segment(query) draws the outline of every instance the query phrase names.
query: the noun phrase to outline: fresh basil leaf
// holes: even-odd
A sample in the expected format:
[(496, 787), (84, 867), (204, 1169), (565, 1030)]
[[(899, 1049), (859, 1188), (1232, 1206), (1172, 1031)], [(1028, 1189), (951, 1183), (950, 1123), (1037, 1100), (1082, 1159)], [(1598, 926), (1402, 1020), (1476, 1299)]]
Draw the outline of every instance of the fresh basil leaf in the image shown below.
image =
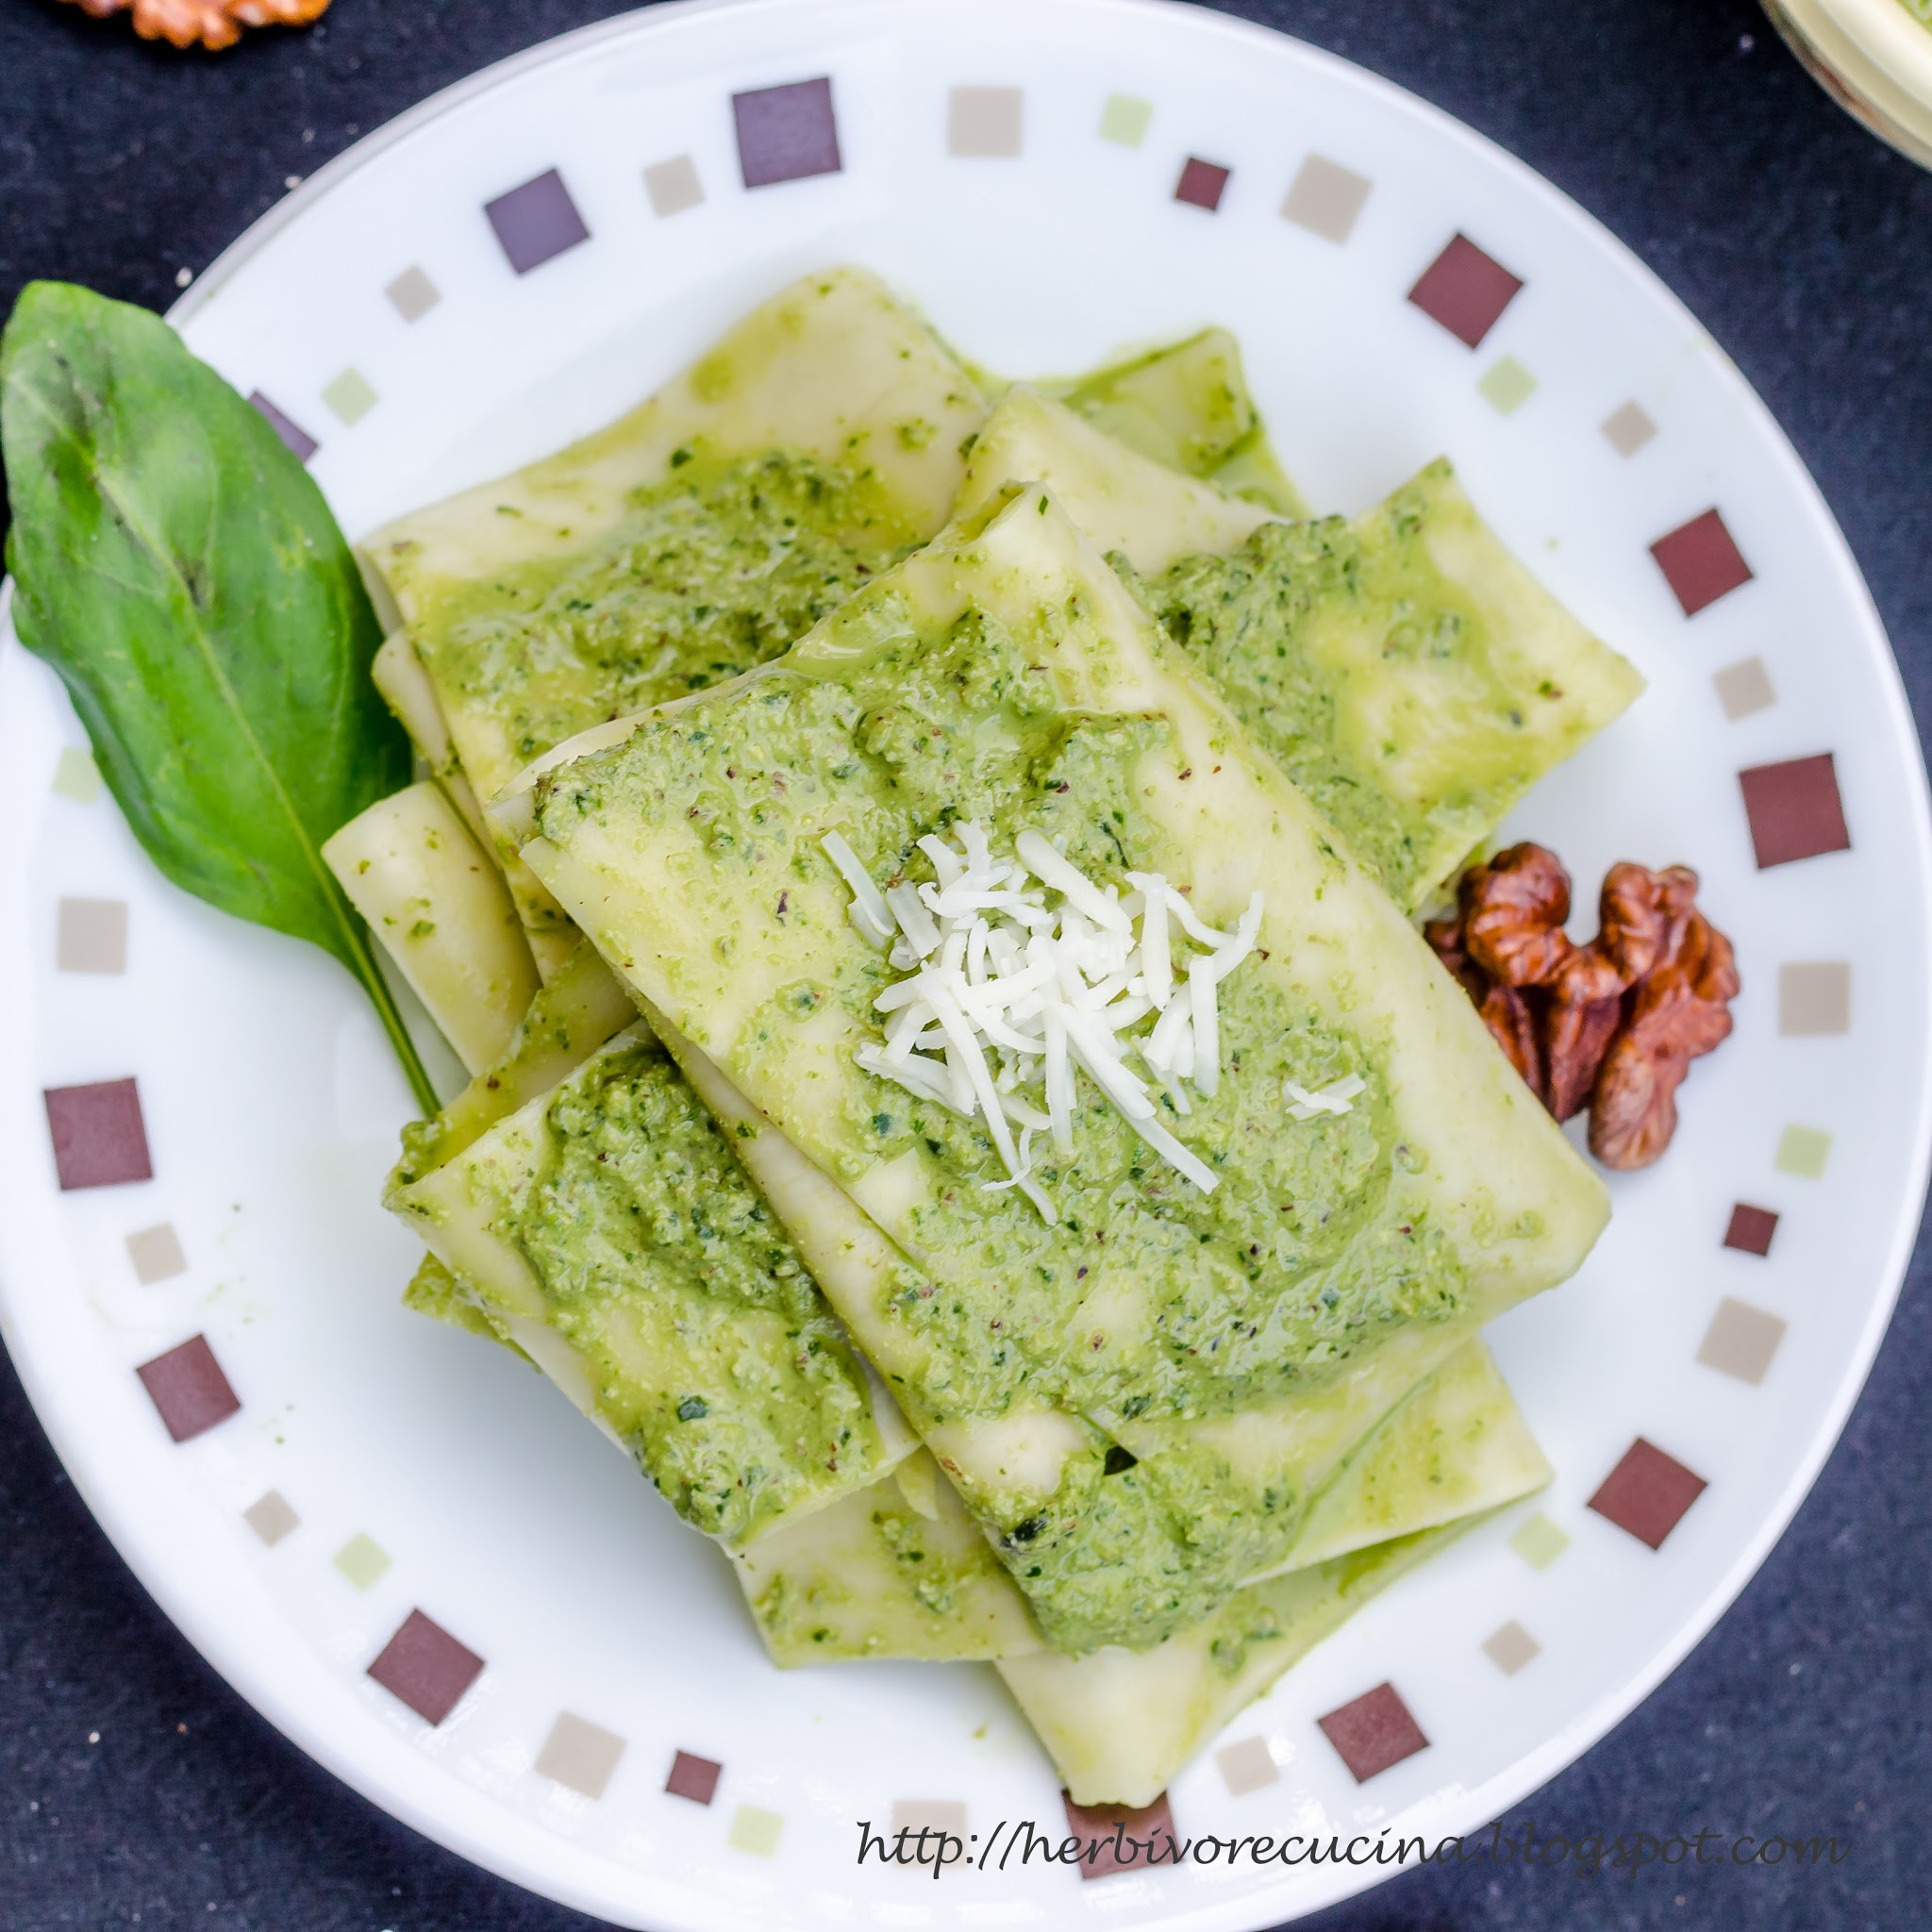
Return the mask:
[(89, 732), (102, 774), (142, 845), (170, 880), (225, 911), (325, 947), (351, 970), (371, 996), (425, 1112), (438, 1105), (362, 926), (321, 857), (321, 843), (357, 812), (409, 781), (408, 741), (376, 696), (369, 668), (382, 634), (351, 554), (316, 485), (265, 421), (153, 314), (71, 285), (41, 282), (25, 290), (0, 341), (0, 428), (14, 520), (7, 546), (19, 637), (60, 675)]

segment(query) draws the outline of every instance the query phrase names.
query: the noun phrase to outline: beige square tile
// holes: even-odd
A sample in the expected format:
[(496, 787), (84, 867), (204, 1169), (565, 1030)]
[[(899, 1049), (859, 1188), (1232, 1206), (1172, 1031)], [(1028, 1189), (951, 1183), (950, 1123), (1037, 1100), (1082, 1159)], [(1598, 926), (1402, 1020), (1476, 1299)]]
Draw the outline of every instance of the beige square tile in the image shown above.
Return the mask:
[(1024, 94), (1017, 87), (956, 86), (950, 92), (948, 116), (948, 152), (958, 158), (1013, 158), (1022, 153)]
[(968, 1807), (963, 1801), (903, 1800), (892, 1802), (892, 1828), (894, 1833), (903, 1829), (914, 1832), (924, 1829), (945, 1832), (963, 1839), (967, 1828)]
[(1789, 1325), (1783, 1319), (1727, 1296), (1720, 1304), (1694, 1358), (1701, 1364), (1755, 1386), (1761, 1384)]
[(129, 1235), (125, 1242), (139, 1282), (147, 1285), (181, 1274), (187, 1268), (187, 1260), (177, 1235), (171, 1224), (163, 1223)]
[(592, 1800), (601, 1799), (625, 1750), (627, 1741), (615, 1734), (566, 1711), (558, 1715), (533, 1767), (541, 1774)]
[(1510, 1676), (1517, 1674), (1540, 1654), (1541, 1646), (1518, 1622), (1513, 1620), (1502, 1625), (1484, 1641), (1481, 1647), (1498, 1668)]
[(1762, 659), (1754, 656), (1714, 673), (1712, 680), (1726, 718), (1736, 721), (1768, 708), (1775, 702), (1775, 691)]
[(441, 299), (440, 291), (421, 267), (411, 266), (389, 284), (385, 291), (391, 304), (406, 322), (414, 323), (434, 308)]
[(273, 1547), (299, 1526), (299, 1516), (277, 1491), (271, 1490), (242, 1512), (243, 1517), (264, 1544)]
[(1626, 458), (1633, 456), (1657, 436), (1658, 427), (1641, 406), (1633, 400), (1621, 405), (1601, 425), (1602, 433), (1619, 454)]
[(1836, 961), (1786, 962), (1779, 970), (1779, 1030), (1782, 1035), (1798, 1037), (1848, 1034), (1851, 1026), (1851, 965), (1847, 962)]
[(687, 154), (674, 157), (646, 167), (643, 172), (644, 184), (654, 211), (661, 219), (701, 205), (706, 197), (691, 157)]
[(1263, 1737), (1256, 1736), (1236, 1741), (1216, 1752), (1216, 1762), (1227, 1789), (1232, 1795), (1241, 1796), (1279, 1780), (1280, 1773), (1267, 1740)]
[(1304, 162), (1289, 191), (1281, 209), (1282, 216), (1294, 225), (1339, 244), (1347, 242), (1374, 184), (1368, 179), (1319, 155), (1310, 155)]
[(110, 899), (64, 898), (58, 901), (57, 925), (57, 966), (62, 972), (117, 975), (125, 972), (128, 911), (125, 902)]

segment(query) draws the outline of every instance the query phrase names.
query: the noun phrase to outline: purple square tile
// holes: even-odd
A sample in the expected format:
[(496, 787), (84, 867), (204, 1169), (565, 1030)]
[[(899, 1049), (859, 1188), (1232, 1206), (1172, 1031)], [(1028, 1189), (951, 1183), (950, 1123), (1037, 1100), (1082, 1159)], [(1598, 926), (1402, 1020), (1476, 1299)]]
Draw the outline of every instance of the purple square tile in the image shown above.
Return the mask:
[[(1145, 1807), (1131, 1808), (1121, 1806), (1076, 1806), (1063, 1790), (1062, 1801), (1071, 1835), (1085, 1840), (1079, 1870), (1083, 1881), (1104, 1878), (1119, 1872), (1145, 1869), (1149, 1864), (1172, 1863), (1176, 1856), (1172, 1846), (1174, 1828), (1169, 1798), (1165, 1791)], [(1146, 1846), (1152, 1840), (1151, 1857)]]
[(735, 94), (732, 101), (743, 185), (748, 190), (841, 171), (841, 161), (830, 78), (822, 77)]
[(552, 169), (486, 204), (485, 212), (514, 272), (521, 276), (590, 239), (589, 232), (558, 170)]
[(703, 1806), (711, 1805), (722, 1772), (722, 1764), (681, 1750), (676, 1750), (664, 1790), (669, 1792)]
[(1457, 232), (1409, 291), (1408, 300), (1472, 349), (1477, 347), (1524, 284), (1522, 279), (1506, 269), (1465, 236)]
[(1185, 163), (1174, 192), (1174, 200), (1212, 212), (1217, 211), (1231, 174), (1230, 169), (1191, 156)]
[(1740, 1203), (1735, 1205), (1724, 1241), (1724, 1247), (1761, 1257), (1769, 1255), (1778, 1220), (1776, 1212)]
[(44, 1097), (59, 1186), (66, 1191), (150, 1180), (153, 1171), (136, 1080), (129, 1078), (108, 1082), (45, 1090)]
[(1744, 770), (1739, 776), (1757, 866), (1761, 869), (1851, 848), (1851, 843), (1832, 754), (1827, 753)]
[(173, 1440), (178, 1443), (192, 1439), (238, 1412), (242, 1406), (205, 1337), (199, 1335), (139, 1367), (137, 1373)]
[(320, 446), (317, 441), (298, 425), (259, 391), (255, 391), (248, 400), (272, 426), (280, 440), (305, 465)]
[(1753, 574), (1715, 507), (1656, 541), (1649, 548), (1687, 617), (1692, 616), (1752, 579)]
[(432, 1725), (441, 1725), (485, 1667), (484, 1660), (419, 1610), (412, 1611), (368, 1670), (368, 1674)]
[(1359, 1784), (1425, 1748), (1429, 1741), (1392, 1686), (1386, 1682), (1320, 1719), (1317, 1723)]
[(1705, 1480), (1642, 1438), (1638, 1438), (1589, 1501), (1588, 1507), (1653, 1549), (1657, 1549), (1707, 1487)]

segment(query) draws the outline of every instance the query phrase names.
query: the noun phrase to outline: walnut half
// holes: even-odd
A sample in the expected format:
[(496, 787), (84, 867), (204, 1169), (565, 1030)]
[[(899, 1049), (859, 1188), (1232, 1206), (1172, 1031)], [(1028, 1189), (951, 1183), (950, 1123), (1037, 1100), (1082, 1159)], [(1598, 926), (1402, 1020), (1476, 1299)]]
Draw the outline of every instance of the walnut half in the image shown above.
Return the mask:
[(1565, 1120), (1589, 1107), (1591, 1151), (1607, 1167), (1632, 1170), (1657, 1159), (1675, 1129), (1675, 1094), (1691, 1059), (1712, 1051), (1732, 1029), (1726, 1004), (1740, 989), (1732, 947), (1696, 909), (1697, 874), (1683, 866), (1657, 872), (1625, 861), (1610, 868), (1600, 893), (1598, 936), (1576, 946), (1562, 929), (1572, 903), (1570, 876), (1552, 852), (1524, 842), (1467, 872), (1459, 885), (1457, 912), (1424, 928), (1429, 942), (1465, 989), (1510, 1061), (1557, 1119)]
[(243, 26), (308, 25), (325, 11), (330, 0), (71, 0), (91, 15), (103, 19), (124, 11), (131, 11), (134, 29), (141, 38), (164, 40), (179, 49), (198, 44), (209, 50), (221, 50), (239, 41)]

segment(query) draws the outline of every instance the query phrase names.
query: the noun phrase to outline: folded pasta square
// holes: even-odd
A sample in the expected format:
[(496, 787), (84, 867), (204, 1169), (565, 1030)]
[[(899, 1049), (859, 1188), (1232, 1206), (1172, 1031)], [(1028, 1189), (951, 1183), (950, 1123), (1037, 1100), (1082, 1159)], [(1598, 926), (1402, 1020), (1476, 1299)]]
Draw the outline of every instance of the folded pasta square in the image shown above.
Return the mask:
[[(891, 1262), (843, 1276), (813, 1263), (838, 1311), (960, 1489), (1056, 1647), (1146, 1646), (1204, 1617), (1288, 1556), (1312, 1501), (1360, 1438), (1491, 1316), (1575, 1269), (1607, 1216), (1604, 1189), (1524, 1088), (1403, 916), (1197, 676), (1043, 490), (1025, 490), (863, 589), (782, 658), (719, 690), (559, 749), (499, 811), (525, 858), (621, 975), (781, 1134), (865, 1208), (891, 1245)], [(1035, 832), (1095, 878), (1157, 874), (1178, 883), (1197, 919), (1231, 923), (1260, 895), (1258, 948), (1220, 989), (1220, 1082), (1164, 1127), (1214, 1184), (1188, 1181), (1091, 1088), (1082, 1088), (1074, 1152), (1038, 1162), (1051, 1217), (1015, 1191), (986, 1126), (861, 1067), (892, 970), (848, 919), (849, 888), (823, 843), (835, 833), (876, 879), (920, 877), (922, 836), (968, 821), (1006, 841)], [(1354, 1106), (1294, 1122), (1285, 1095), (1360, 1080)]]
[(973, 450), (959, 508), (970, 512), (1015, 483), (1044, 482), (1098, 548), (1113, 556), (1141, 598), (1248, 728), (1407, 910), (1424, 909), (1535, 783), (1616, 718), (1643, 687), (1636, 669), (1573, 618), (1488, 529), (1445, 460), (1438, 460), (1364, 514), (1291, 523), (1223, 496), (1100, 435), (1066, 408), (1020, 388), (992, 413)]
[(1074, 378), (1041, 381), (1036, 387), (1110, 439), (1169, 469), (1200, 479), (1225, 495), (1248, 499), (1281, 516), (1303, 517), (1307, 508), (1271, 449), (1263, 424), (1250, 394), (1238, 341), (1225, 328), (1210, 327), (1184, 340), (1122, 359)]
[(686, 1521), (734, 1548), (876, 1480), (914, 1448), (902, 1418), (856, 1352), (786, 1232), (660, 1046), (641, 1024), (619, 1033), (561, 1081), (416, 1173), (399, 1175), (390, 1200), (457, 1281), (425, 1283), (418, 1295), (448, 1317), (459, 1303), (537, 1364), (624, 1447)]
[[(940, 527), (962, 473), (961, 449), (988, 407), (969, 374), (920, 318), (863, 270), (837, 269), (801, 279), (748, 315), (690, 370), (622, 419), (544, 460), (395, 521), (362, 544), (431, 691), (462, 776), (486, 802), (534, 757), (588, 725), (728, 677), (778, 653), (853, 589)], [(510, 883), (546, 970), (571, 943), (552, 902), (505, 851)], [(385, 683), (414, 696), (420, 741), (439, 735), (408, 664), (389, 662)]]
[[(734, 1558), (769, 1650), (781, 1664), (807, 1664), (846, 1657), (983, 1656), (1006, 1663), (1043, 1652), (1022, 1596), (932, 1457), (921, 1451), (885, 1480), (768, 1535)], [(1369, 1546), (1474, 1520), (1544, 1486), (1551, 1473), (1485, 1345), (1468, 1342), (1414, 1389), (1345, 1462), (1313, 1506), (1280, 1574), (1328, 1564)], [(1110, 1682), (1122, 1690), (1139, 1681), (1119, 1658), (1141, 1659), (1148, 1685), (1162, 1685), (1173, 1666), (1151, 1652), (1105, 1652)], [(1211, 1730), (1229, 1715), (1223, 1670), (1206, 1698), (1191, 1695), (1177, 1701)], [(1153, 1689), (1129, 1700), (1120, 1725), (1128, 1730), (1167, 1693)], [(1042, 1670), (1025, 1680), (1045, 1687), (1084, 1685), (1088, 1673)], [(1271, 1584), (1267, 1578), (1246, 1586), (1229, 1602), (1232, 1611)], [(1041, 1688), (1042, 1707), (1057, 1707), (1059, 1690)], [(1207, 1731), (1196, 1730), (1179, 1756), (1190, 1756)], [(1188, 1647), (1186, 1631), (1168, 1642)]]

